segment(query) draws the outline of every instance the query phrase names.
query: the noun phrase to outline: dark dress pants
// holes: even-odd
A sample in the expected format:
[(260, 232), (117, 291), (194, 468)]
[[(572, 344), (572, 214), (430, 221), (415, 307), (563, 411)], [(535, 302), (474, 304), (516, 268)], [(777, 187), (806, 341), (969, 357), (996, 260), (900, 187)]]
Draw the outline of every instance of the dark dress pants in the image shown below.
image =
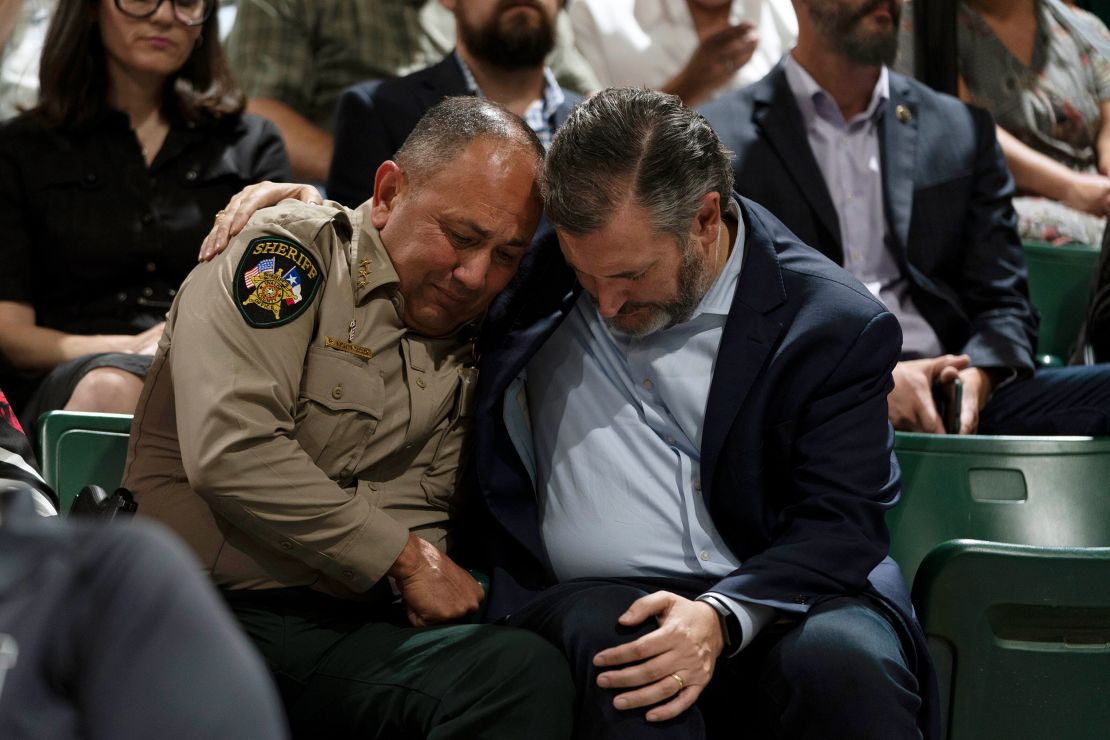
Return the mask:
[(223, 592), (231, 608), (262, 653), (276, 679), (295, 738), (398, 740), (424, 738), (429, 740), (520, 739), (566, 739), (572, 731), (574, 691), (564, 658), (548, 643), (526, 631), (501, 626), (463, 625), (421, 628), (409, 627), (399, 609), (346, 602), (304, 589), (281, 589), (273, 591)]
[(578, 693), (575, 737), (584, 740), (743, 738), (753, 740), (775, 738), (836, 740), (895, 740), (921, 737), (915, 718), (920, 705), (916, 679), (908, 668), (899, 639), (887, 620), (863, 598), (839, 597), (814, 606), (803, 618), (767, 626), (738, 656), (718, 659), (713, 679), (692, 708), (673, 720), (651, 724), (644, 719), (645, 709), (619, 711), (611, 704), (618, 691), (598, 688), (592, 659), (600, 650), (637, 639), (655, 628), (654, 619), (634, 628), (621, 627), (616, 621), (634, 600), (662, 588), (693, 598), (701, 589), (686, 590), (684, 582), (623, 579), (580, 579), (553, 586), (507, 619), (509, 624), (538, 632), (563, 650), (570, 664)]
[(1110, 363), (1097, 365), (1039, 369), (1030, 377), (1006, 384), (997, 389), (981, 412), (978, 432), (985, 434), (1030, 435), (1110, 435)]

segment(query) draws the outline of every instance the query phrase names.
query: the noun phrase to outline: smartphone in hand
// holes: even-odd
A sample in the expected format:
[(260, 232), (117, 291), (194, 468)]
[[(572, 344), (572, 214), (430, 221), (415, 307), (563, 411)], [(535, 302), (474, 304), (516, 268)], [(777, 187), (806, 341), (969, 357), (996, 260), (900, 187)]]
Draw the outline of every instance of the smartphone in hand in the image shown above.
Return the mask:
[(962, 404), (963, 382), (960, 377), (946, 383), (935, 383), (932, 388), (934, 401), (946, 433), (951, 434), (959, 434), (960, 428), (960, 419)]

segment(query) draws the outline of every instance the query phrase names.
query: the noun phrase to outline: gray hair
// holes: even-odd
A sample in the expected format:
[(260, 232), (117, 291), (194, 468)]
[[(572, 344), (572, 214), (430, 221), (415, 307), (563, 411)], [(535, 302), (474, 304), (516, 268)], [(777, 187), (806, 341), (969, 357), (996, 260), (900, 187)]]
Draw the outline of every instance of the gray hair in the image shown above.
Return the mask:
[(415, 126), (393, 158), (405, 172), (410, 181), (417, 187), (426, 178), (446, 168), (472, 142), (478, 139), (490, 139), (506, 145), (519, 147), (534, 156), (538, 176), (544, 156), (544, 147), (534, 132), (521, 118), (496, 102), (473, 96), (447, 97), (428, 110)]
[(678, 97), (644, 89), (610, 87), (580, 104), (558, 131), (548, 153), (541, 186), (549, 220), (557, 228), (576, 235), (589, 234), (603, 227), (629, 195), (650, 213), (655, 231), (685, 239), (705, 193), (718, 192), (724, 204), (732, 196), (733, 176), (730, 154), (703, 116), (682, 104)]

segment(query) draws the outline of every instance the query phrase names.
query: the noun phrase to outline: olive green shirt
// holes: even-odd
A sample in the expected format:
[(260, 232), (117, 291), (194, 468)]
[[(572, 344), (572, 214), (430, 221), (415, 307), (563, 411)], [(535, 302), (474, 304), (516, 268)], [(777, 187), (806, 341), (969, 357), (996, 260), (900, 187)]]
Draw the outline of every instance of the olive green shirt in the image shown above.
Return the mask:
[[(432, 339), (410, 332), (401, 320), (403, 305), (396, 273), (369, 217), (371, 201), (351, 211), (331, 202), (322, 207), (289, 201), (257, 213), (224, 254), (192, 271), (176, 298), (136, 412), (123, 484), (135, 493), (140, 512), (170, 526), (194, 548), (218, 585), (229, 589), (307, 586), (345, 598), (367, 590), (383, 577), (402, 549), (410, 531), (445, 548), (474, 392), (474, 350), (469, 327), (448, 338)], [(319, 276), (303, 307), (281, 304), (282, 324), (254, 327), (236, 289), (246, 267), (277, 253), (280, 265), (296, 265), (307, 286), (318, 268)]]

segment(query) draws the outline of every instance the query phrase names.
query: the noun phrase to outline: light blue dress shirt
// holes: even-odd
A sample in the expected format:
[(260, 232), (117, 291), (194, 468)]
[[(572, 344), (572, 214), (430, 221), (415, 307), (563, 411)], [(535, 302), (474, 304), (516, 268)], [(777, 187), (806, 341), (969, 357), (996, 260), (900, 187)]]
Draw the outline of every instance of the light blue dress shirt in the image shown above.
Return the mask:
[(909, 284), (890, 246), (890, 235), (885, 214), (878, 124), (889, 101), (889, 74), (884, 66), (867, 109), (846, 122), (836, 102), (791, 55), (787, 53), (783, 62), (786, 79), (796, 99), (810, 146), (823, 177), (837, 213), (844, 255), (844, 267), (897, 317), (903, 332), (902, 357), (933, 357), (943, 354), (943, 348), (935, 332), (918, 310), (909, 292)]
[[(527, 410), (531, 419), (543, 541), (556, 578), (561, 581), (582, 577), (703, 577), (709, 584), (733, 572), (742, 564), (717, 532), (701, 494), (700, 454), (706, 405), (720, 341), (744, 259), (744, 226), (740, 220), (730, 258), (689, 321), (638, 339), (609, 331), (589, 296), (583, 293), (567, 318), (527, 366)], [(736, 614), (743, 629), (743, 648), (774, 615), (774, 609), (758, 604), (743, 604), (709, 590), (709, 594)], [(524, 400), (510, 390), (507, 408)], [(739, 207), (733, 202), (729, 209), (736, 218)]]

